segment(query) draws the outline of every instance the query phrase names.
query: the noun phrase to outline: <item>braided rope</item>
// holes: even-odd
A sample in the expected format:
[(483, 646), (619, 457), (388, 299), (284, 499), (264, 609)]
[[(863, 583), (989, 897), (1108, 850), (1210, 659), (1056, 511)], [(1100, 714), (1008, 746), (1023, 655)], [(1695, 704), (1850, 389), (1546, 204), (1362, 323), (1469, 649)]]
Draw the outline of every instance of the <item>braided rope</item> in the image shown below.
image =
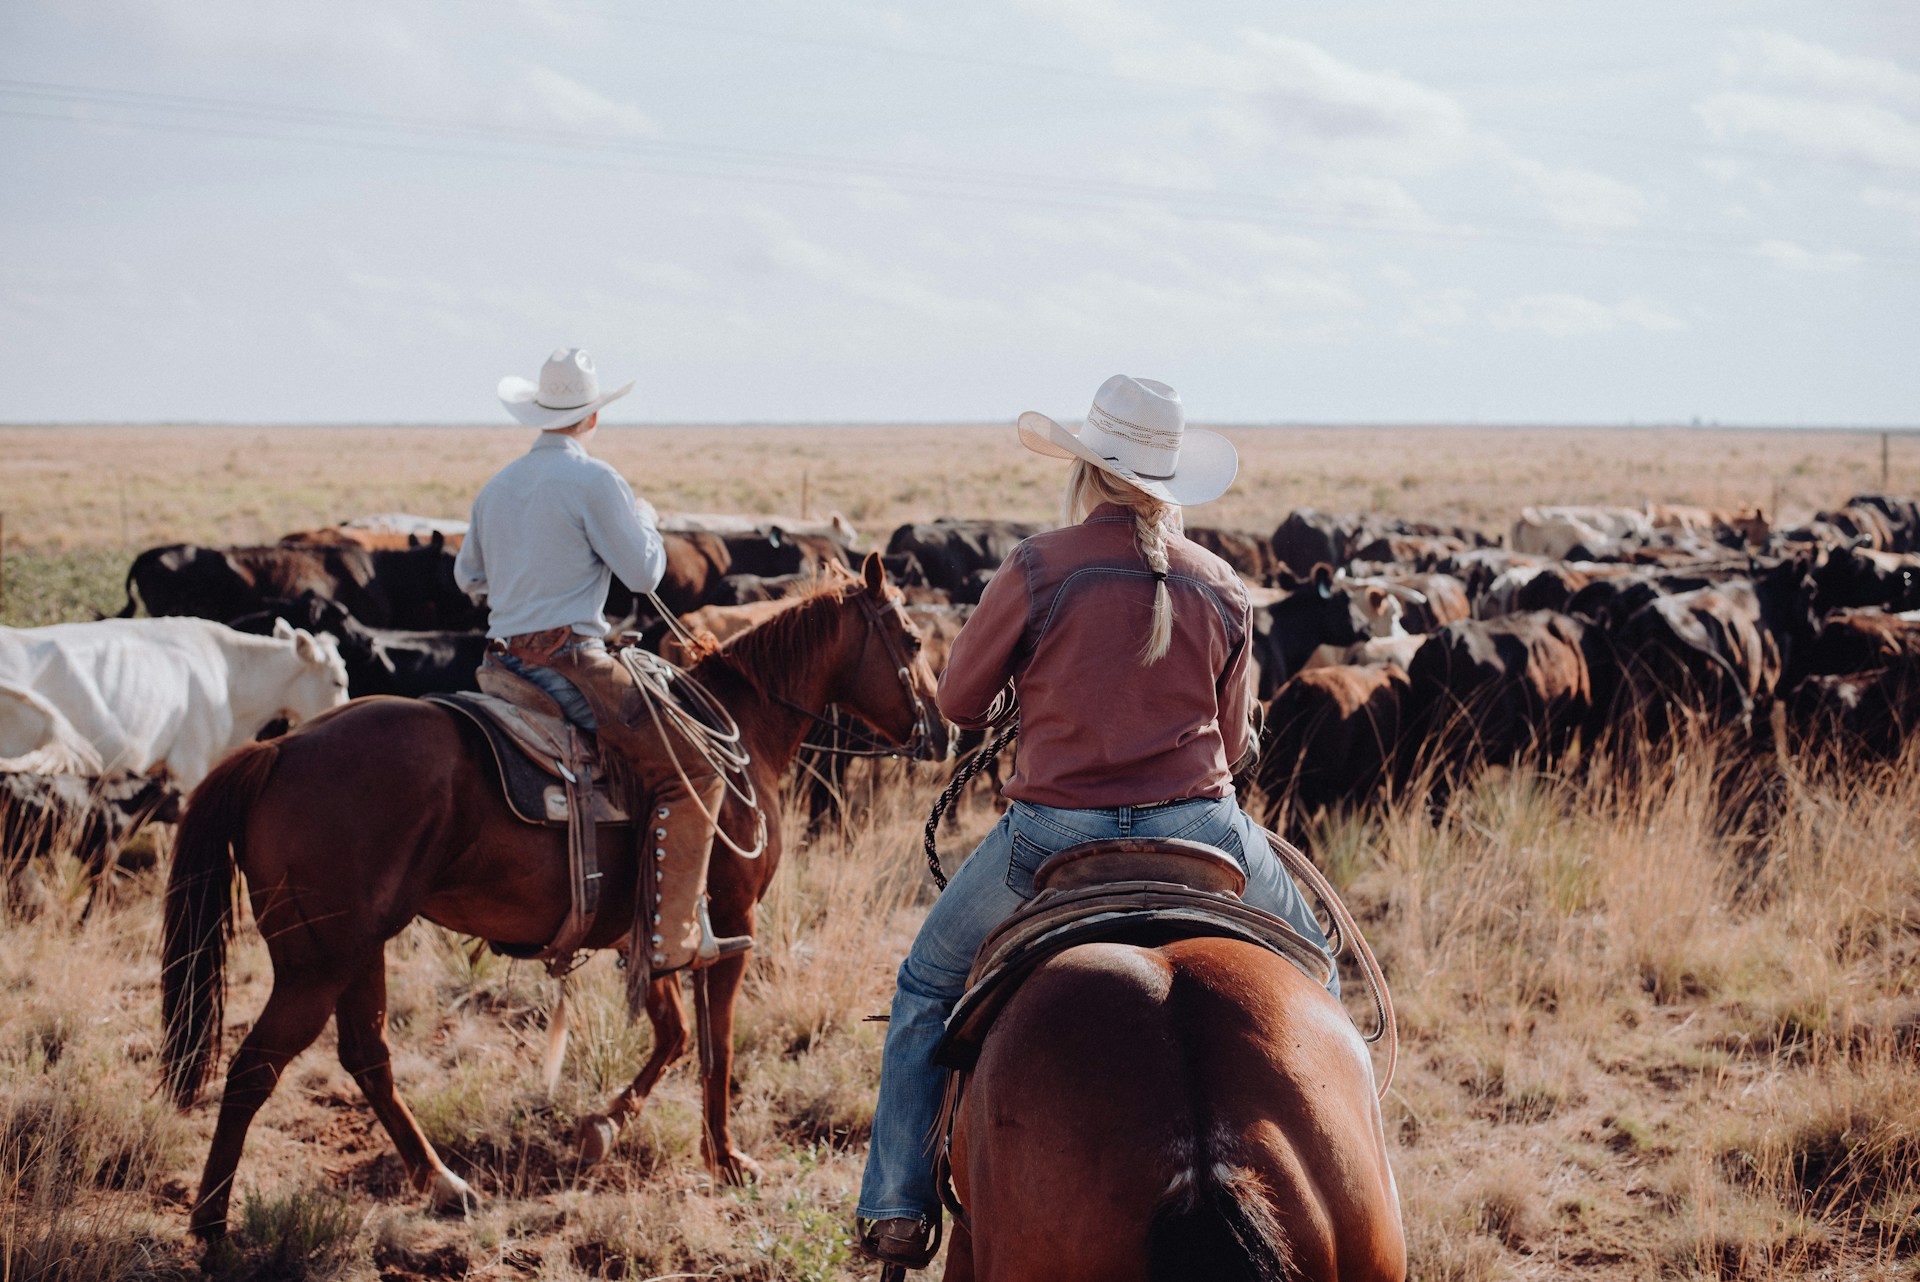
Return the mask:
[(948, 884), (937, 847), (937, 830), (941, 819), (976, 775), (996, 758), (1019, 733), (1018, 706), (1008, 699), (1004, 706), (989, 724), (996, 726), (1004, 725), (992, 739), (959, 766), (949, 784), (935, 801), (924, 830), (923, 844), (930, 876), (939, 890), (944, 890)]

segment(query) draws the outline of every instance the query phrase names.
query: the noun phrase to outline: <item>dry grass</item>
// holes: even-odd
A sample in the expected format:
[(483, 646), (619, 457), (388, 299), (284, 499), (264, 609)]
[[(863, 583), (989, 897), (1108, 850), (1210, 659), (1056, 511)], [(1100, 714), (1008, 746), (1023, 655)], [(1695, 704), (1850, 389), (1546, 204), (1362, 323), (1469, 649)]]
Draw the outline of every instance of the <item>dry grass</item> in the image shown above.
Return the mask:
[[(1475, 1282), (1500, 1278), (1913, 1277), (1920, 1252), (1920, 762), (1872, 772), (1810, 771), (1787, 778), (1759, 833), (1723, 831), (1715, 754), (1696, 747), (1641, 786), (1616, 786), (1617, 772), (1498, 772), (1459, 792), (1437, 826), (1416, 796), (1389, 813), (1324, 823), (1313, 848), (1348, 892), (1396, 987), (1405, 1042), (1401, 1077), (1385, 1105), (1417, 1277)], [(582, 972), (575, 1038), (555, 1099), (539, 1086), (547, 980), (417, 923), (389, 948), (396, 1070), (404, 1093), (437, 1143), (489, 1198), (469, 1222), (430, 1218), (406, 1189), (397, 1158), (324, 1039), (295, 1063), (253, 1130), (237, 1193), (232, 1278), (871, 1277), (849, 1260), (844, 1235), (870, 1122), (884, 1010), (895, 966), (930, 898), (918, 856), (918, 823), (937, 783), (925, 773), (838, 834), (794, 852), (767, 905), (739, 1029), (737, 1139), (769, 1172), (754, 1190), (715, 1189), (700, 1172), (693, 1067), (675, 1068), (606, 1166), (575, 1170), (571, 1126), (638, 1070), (648, 1038), (621, 1018), (619, 976), (604, 957)], [(176, 1116), (156, 1096), (158, 882), (145, 874), (83, 923), (79, 874), (65, 863), (37, 872), (34, 917), (0, 920), (0, 1278), (174, 1278), (192, 1273), (184, 1210), (211, 1132), (212, 1106)], [(81, 550), (184, 537), (252, 538), (380, 507), (457, 512), (472, 481), (521, 445), (517, 432), (364, 433), (363, 441), (403, 439), (407, 453), (380, 469), (342, 449), (339, 433), (271, 434), (265, 459), (242, 428), (121, 435), (88, 430), (65, 463), (45, 432), (0, 432), (5, 460), (38, 459), (39, 482), (0, 468), (9, 537)], [(1226, 516), (1262, 525), (1292, 500), (1446, 514), (1509, 511), (1525, 500), (1644, 498), (1615, 468), (1582, 480), (1550, 469), (1553, 440), (1509, 433), (1509, 457), (1490, 459), (1482, 433), (1423, 456), (1426, 478), (1381, 505), (1361, 486), (1364, 458), (1335, 459), (1338, 433), (1274, 433), (1271, 453), (1247, 452), (1274, 492)], [(716, 463), (642, 462), (632, 440), (676, 437), (616, 433), (642, 491), (693, 507), (797, 508), (793, 468), (807, 466), (823, 507), (858, 463), (846, 433), (739, 429), (730, 441), (793, 444), (731, 482)], [(1660, 498), (1762, 502), (1804, 450), (1809, 504), (1875, 485), (1861, 439), (1727, 433), (1711, 439), (1748, 450), (1714, 473), (1685, 466), (1699, 437), (1629, 439), (1665, 449)], [(1007, 451), (949, 448), (917, 428), (909, 457), (920, 472), (874, 489), (869, 526), (943, 510), (1041, 514), (1047, 503), (993, 477), (1050, 476)], [(245, 933), (234, 957), (229, 1048), (264, 1001), (269, 978), (260, 941)], [(120, 443), (129, 496), (122, 530), (115, 473), (52, 475), (77, 459), (99, 467), (105, 443)], [(225, 468), (240, 479), (210, 498), (185, 479)], [(931, 479), (946, 460), (950, 510)]]

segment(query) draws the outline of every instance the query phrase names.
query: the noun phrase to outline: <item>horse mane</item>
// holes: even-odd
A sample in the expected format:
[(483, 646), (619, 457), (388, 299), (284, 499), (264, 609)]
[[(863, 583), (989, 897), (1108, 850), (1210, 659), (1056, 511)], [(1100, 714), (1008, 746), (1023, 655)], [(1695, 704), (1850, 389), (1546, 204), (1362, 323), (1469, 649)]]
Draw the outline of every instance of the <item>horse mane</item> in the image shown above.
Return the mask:
[(695, 663), (692, 672), (698, 678), (709, 677), (716, 666), (733, 672), (763, 697), (778, 695), (797, 653), (811, 650), (826, 642), (840, 626), (837, 609), (855, 592), (865, 590), (860, 579), (843, 570), (836, 574), (830, 569), (812, 587), (783, 601), (785, 607), (757, 625), (734, 636)]

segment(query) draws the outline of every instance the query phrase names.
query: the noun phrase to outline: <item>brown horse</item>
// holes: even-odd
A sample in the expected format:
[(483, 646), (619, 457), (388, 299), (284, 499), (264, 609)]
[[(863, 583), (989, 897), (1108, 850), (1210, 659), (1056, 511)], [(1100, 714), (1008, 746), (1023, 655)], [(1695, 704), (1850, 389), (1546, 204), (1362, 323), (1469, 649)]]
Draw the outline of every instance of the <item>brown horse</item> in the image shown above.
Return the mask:
[[(411, 699), (357, 700), (272, 742), (249, 745), (226, 759), (192, 794), (179, 834), (165, 908), (163, 994), (167, 1086), (179, 1106), (190, 1107), (217, 1059), (223, 1021), (225, 952), (234, 928), (235, 872), (243, 873), (275, 975), (269, 1000), (233, 1060), (190, 1226), (206, 1239), (223, 1234), (231, 1186), (249, 1125), (289, 1063), (335, 1017), (340, 1057), (393, 1139), (414, 1185), (442, 1206), (465, 1206), (472, 1191), (442, 1163), (395, 1092), (387, 1044), (384, 945), (418, 916), (483, 940), (544, 946), (570, 910), (564, 833), (519, 822), (508, 809), (476, 735), (457, 714)], [(708, 882), (713, 928), (722, 935), (752, 934), (755, 911), (781, 861), (777, 800), (782, 775), (805, 734), (829, 705), (844, 706), (896, 745), (919, 737), (927, 756), (945, 752), (945, 729), (932, 707), (933, 685), (916, 634), (874, 556), (858, 578), (846, 574), (701, 661), (692, 673), (736, 718), (766, 820), (767, 846), (757, 859), (741, 858), (716, 841)], [(705, 1086), (704, 1157), (716, 1175), (738, 1181), (757, 1169), (731, 1142), (727, 1128), (733, 1009), (748, 958), (740, 954), (708, 969), (715, 1063)], [(688, 1042), (678, 974), (655, 979), (645, 998), (654, 1036), (651, 1056), (636, 1081), (582, 1131), (586, 1158), (596, 1159)], [(636, 878), (627, 829), (601, 831), (602, 904), (632, 905)], [(631, 909), (602, 912), (586, 946), (620, 945), (631, 924)], [(722, 828), (744, 849), (754, 841), (754, 815), (732, 803), (722, 814)]]
[(946, 1276), (952, 1282), (1195, 1280), (1398, 1282), (1407, 1270), (1401, 1222), (1367, 1050), (1338, 1001), (1286, 960), (1251, 943), (1202, 937), (1152, 947), (1099, 943), (1076, 946), (1043, 963), (1019, 988), (992, 1027), (959, 1108), (953, 1140), (953, 1187), (967, 1218), (954, 1229)]

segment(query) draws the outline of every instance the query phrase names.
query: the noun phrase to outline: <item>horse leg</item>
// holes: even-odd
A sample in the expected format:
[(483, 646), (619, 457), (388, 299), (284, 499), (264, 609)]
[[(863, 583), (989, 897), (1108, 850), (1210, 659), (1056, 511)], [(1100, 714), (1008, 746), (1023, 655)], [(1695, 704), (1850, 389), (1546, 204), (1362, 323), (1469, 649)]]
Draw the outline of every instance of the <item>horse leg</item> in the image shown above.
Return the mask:
[(209, 1242), (224, 1237), (232, 1182), (252, 1119), (274, 1090), (287, 1064), (320, 1034), (345, 983), (330, 975), (303, 975), (297, 979), (277, 974), (268, 1002), (234, 1058), (228, 1073), (217, 1124), (190, 1221), (191, 1232)]
[(345, 988), (335, 1007), (339, 1060), (355, 1080), (395, 1144), (416, 1190), (429, 1196), (433, 1211), (463, 1215), (479, 1200), (469, 1185), (445, 1166), (396, 1092), (385, 1033), (387, 1018), (386, 979), (383, 953)]
[(764, 1173), (758, 1163), (734, 1147), (730, 1138), (729, 1117), (734, 1010), (749, 954), (739, 954), (721, 960), (705, 971), (710, 1016), (711, 1058), (710, 1072), (703, 1083), (704, 1124), (702, 1149), (708, 1167), (715, 1177), (736, 1185), (759, 1180)]
[(669, 1065), (686, 1051), (688, 1038), (680, 990), (680, 974), (675, 972), (651, 980), (645, 1003), (653, 1034), (653, 1048), (639, 1075), (609, 1106), (605, 1113), (583, 1117), (576, 1128), (582, 1166), (593, 1166), (610, 1152), (626, 1120), (637, 1114)]
[(949, 1243), (946, 1249), (946, 1260), (943, 1282), (974, 1282), (975, 1272), (970, 1231), (964, 1224), (954, 1222), (949, 1227)]

